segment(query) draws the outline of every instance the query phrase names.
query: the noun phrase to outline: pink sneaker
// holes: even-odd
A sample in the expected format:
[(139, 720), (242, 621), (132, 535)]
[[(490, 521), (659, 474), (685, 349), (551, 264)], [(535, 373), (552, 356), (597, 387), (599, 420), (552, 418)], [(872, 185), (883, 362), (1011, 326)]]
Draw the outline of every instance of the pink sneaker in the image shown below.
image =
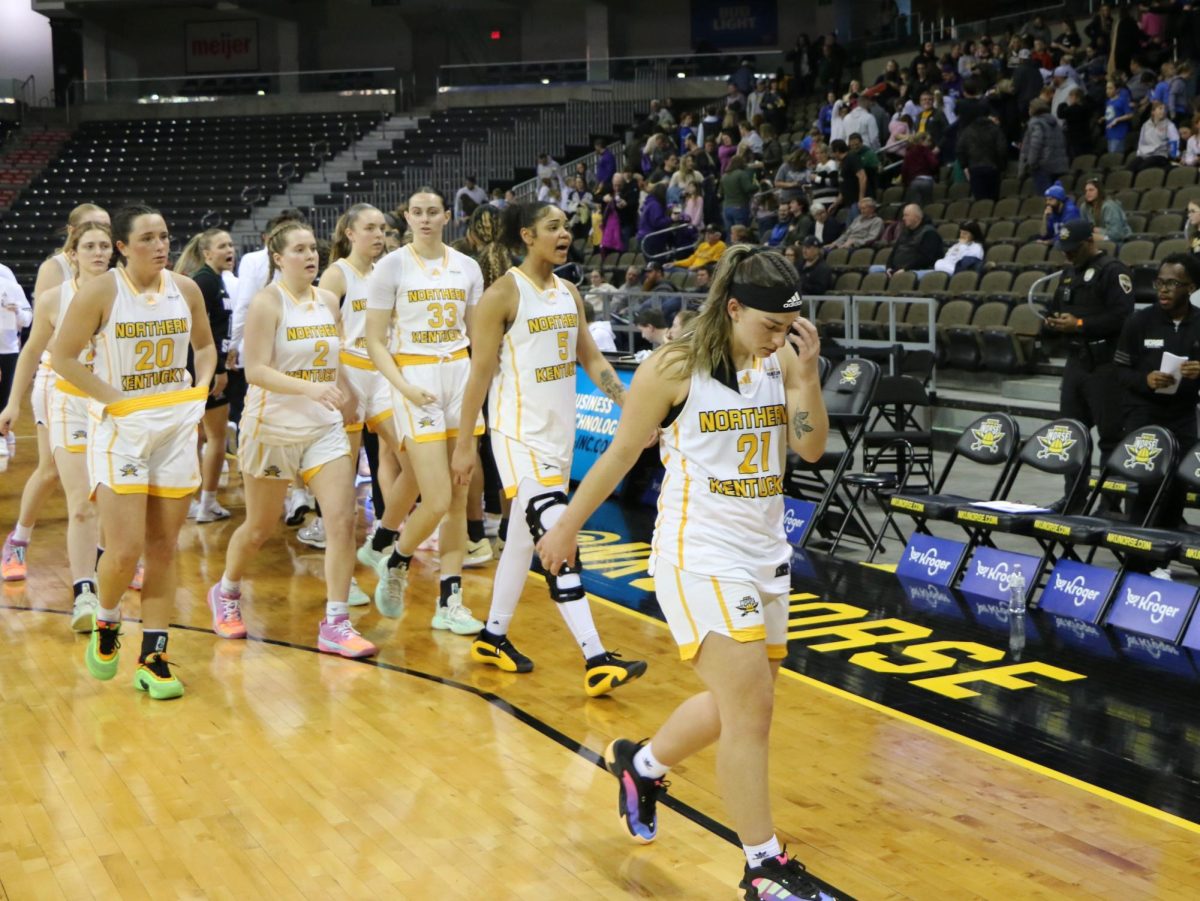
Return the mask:
[(322, 620), (319, 629), (319, 651), (335, 654), (350, 658), (361, 658), (375, 655), (378, 650), (374, 644), (362, 637), (354, 627), (346, 615), (332, 621)]
[(28, 542), (17, 541), (11, 532), (3, 543), (3, 547), (0, 553), (0, 576), (5, 582), (14, 581), (23, 581), (26, 577), (26, 564), (25, 559), (28, 546)]
[(207, 602), (212, 615), (213, 631), (220, 637), (227, 639), (246, 639), (247, 633), (240, 610), (240, 593), (228, 594), (222, 591), (219, 582), (207, 592)]
[(144, 564), (139, 560), (134, 574), (129, 585), (129, 589), (136, 591), (142, 590), (144, 579)]

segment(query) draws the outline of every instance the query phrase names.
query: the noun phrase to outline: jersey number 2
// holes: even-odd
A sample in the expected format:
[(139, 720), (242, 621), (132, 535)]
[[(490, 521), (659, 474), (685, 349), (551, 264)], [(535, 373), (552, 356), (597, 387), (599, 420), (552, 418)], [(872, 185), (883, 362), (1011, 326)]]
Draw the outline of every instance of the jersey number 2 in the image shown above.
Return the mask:
[[(739, 473), (748, 475), (770, 471), (770, 456), (771, 432), (764, 432), (760, 434), (749, 433), (742, 435), (737, 441), (737, 450), (745, 455), (738, 469)], [(760, 457), (760, 462), (755, 462), (755, 457)], [(761, 456), (759, 451), (761, 446)]]

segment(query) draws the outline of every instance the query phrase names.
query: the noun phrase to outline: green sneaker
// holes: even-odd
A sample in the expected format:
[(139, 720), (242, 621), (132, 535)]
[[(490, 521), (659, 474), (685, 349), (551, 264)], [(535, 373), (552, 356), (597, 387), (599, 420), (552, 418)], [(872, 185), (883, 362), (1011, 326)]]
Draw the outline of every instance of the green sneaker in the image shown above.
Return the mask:
[(138, 664), (133, 684), (136, 689), (148, 692), (153, 700), (165, 700), (181, 697), (184, 693), (183, 683), (169, 671), (169, 663), (165, 654), (153, 652)]
[(111, 623), (95, 619), (85, 654), (85, 663), (89, 672), (94, 678), (105, 681), (110, 680), (116, 675), (118, 669), (120, 644), (119, 637), (121, 633), (120, 623)]

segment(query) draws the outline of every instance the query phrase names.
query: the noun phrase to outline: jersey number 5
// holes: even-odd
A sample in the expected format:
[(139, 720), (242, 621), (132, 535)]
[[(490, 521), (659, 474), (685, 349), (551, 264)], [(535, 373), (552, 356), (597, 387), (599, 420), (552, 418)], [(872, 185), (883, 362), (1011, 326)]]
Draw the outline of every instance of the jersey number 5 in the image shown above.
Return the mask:
[(569, 354), (569, 333), (566, 331), (561, 331), (557, 333), (557, 341), (560, 360), (564, 361), (568, 360)]
[[(771, 432), (764, 432), (760, 434), (749, 433), (742, 435), (737, 441), (737, 450), (745, 455), (738, 469), (739, 473), (748, 475), (770, 471), (770, 456)], [(760, 457), (760, 462), (756, 464), (755, 457)], [(761, 457), (759, 452), (761, 446)]]
[(139, 356), (135, 366), (135, 371), (142, 372), (158, 369), (167, 369), (172, 367), (175, 347), (173, 338), (163, 338), (157, 341), (145, 340), (137, 342), (134, 347), (134, 352)]

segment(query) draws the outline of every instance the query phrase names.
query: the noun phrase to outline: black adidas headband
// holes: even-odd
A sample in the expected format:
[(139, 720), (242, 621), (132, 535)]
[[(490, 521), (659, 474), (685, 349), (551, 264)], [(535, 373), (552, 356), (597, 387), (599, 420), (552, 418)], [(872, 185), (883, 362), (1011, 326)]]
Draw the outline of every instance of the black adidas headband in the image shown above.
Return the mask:
[(752, 283), (734, 280), (731, 286), (730, 295), (746, 306), (768, 313), (790, 313), (799, 312), (803, 302), (797, 285), (760, 286)]

